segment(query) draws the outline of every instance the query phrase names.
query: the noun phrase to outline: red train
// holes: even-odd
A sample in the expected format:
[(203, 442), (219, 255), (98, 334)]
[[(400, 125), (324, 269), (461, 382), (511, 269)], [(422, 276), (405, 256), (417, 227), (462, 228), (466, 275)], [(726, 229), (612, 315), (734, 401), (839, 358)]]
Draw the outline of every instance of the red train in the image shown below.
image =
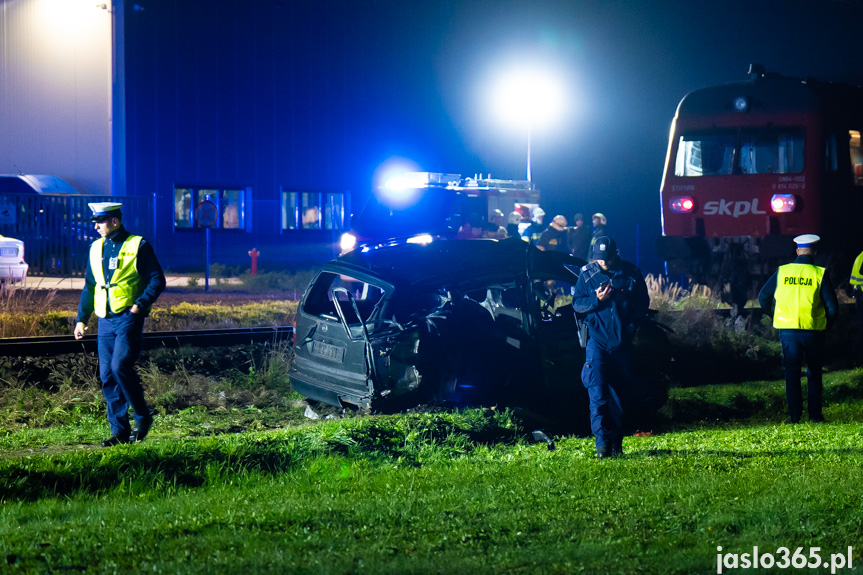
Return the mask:
[(822, 236), (817, 262), (828, 267), (838, 286), (847, 280), (853, 258), (863, 247), (863, 228), (858, 221), (863, 217), (863, 91), (860, 87), (769, 74), (759, 65), (751, 65), (748, 80), (692, 91), (681, 100), (672, 124), (661, 190), (662, 236), (657, 239), (657, 251), (670, 275), (681, 274), (696, 282), (720, 287), (732, 302), (742, 305), (763, 278), (794, 257), (793, 237), (808, 232)]

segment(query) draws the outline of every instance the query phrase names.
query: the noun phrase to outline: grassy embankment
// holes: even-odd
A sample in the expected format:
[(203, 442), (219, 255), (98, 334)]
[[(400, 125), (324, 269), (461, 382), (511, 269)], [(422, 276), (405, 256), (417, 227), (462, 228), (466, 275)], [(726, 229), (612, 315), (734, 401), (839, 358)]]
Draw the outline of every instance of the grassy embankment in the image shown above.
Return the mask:
[[(30, 381), (2, 387), (0, 424), (0, 567), (11, 572), (174, 573), (716, 573), (717, 545), (726, 553), (777, 552), (777, 548), (819, 547), (822, 558), (854, 548), (854, 572), (860, 571), (863, 519), (861, 432), (863, 428), (863, 370), (835, 370), (825, 374), (828, 424), (784, 425), (784, 386), (777, 379), (740, 384), (673, 387), (669, 401), (647, 435), (626, 437), (624, 459), (596, 461), (591, 438), (561, 436), (554, 451), (526, 440), (537, 421), (527, 412), (485, 409), (302, 422), (302, 404), (288, 390), (283, 349), (261, 355), (247, 352), (238, 369), (219, 372), (219, 359), (175, 354), (162, 359), (177, 368), (172, 373), (152, 359), (141, 365), (152, 397), (170, 396), (147, 442), (105, 450), (94, 446), (105, 434), (97, 385), (44, 389)], [(675, 326), (675, 349), (691, 351), (702, 339), (701, 361), (708, 380), (721, 368), (745, 381), (754, 366), (776, 365), (769, 326), (711, 319), (694, 309), (691, 332), (684, 322)], [(15, 409), (17, 400), (29, 406), (24, 417)], [(199, 360), (217, 373), (196, 372)], [(726, 364), (730, 358), (740, 358), (742, 369)], [(66, 412), (52, 420), (51, 409)]]
[[(757, 422), (780, 416), (770, 411), (746, 422), (704, 424), (625, 440), (626, 458), (595, 461), (590, 438), (558, 437), (556, 451), (525, 441), (527, 431), (518, 413), (487, 410), (352, 418), (273, 430), (202, 438), (176, 437), (170, 419), (161, 418), (148, 442), (106, 450), (92, 448), (23, 455), (22, 446), (33, 440), (12, 441), (17, 454), (0, 461), (0, 484), (4, 493), (0, 518), (0, 539), (6, 568), (17, 572), (320, 573), (702, 573), (715, 572), (716, 546), (728, 552), (775, 551), (780, 547), (820, 547), (825, 554), (854, 549), (857, 568), (863, 515), (861, 437), (863, 410), (857, 401), (828, 408), (831, 424), (789, 426)], [(859, 385), (863, 372), (831, 374), (827, 385)], [(95, 429), (82, 429), (83, 439), (98, 439)]]

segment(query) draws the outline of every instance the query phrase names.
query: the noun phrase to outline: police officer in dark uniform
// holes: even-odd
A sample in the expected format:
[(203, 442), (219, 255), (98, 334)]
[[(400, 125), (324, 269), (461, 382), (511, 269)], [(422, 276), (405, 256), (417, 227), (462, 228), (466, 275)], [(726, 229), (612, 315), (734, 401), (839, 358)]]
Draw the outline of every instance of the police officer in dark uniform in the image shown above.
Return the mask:
[[(94, 311), (98, 317), (98, 350), (102, 390), (107, 406), (107, 416), (112, 436), (101, 443), (103, 447), (144, 440), (153, 422), (135, 366), (141, 350), (144, 319), (166, 284), (165, 276), (150, 243), (139, 236), (132, 235), (122, 225), (121, 203), (89, 203), (95, 228), (101, 237), (91, 245), (84, 287), (81, 294), (74, 332), (76, 339), (82, 339), (89, 318)], [(134, 409), (136, 430), (131, 429), (128, 413), (129, 405)]]
[(607, 218), (601, 213), (595, 213), (592, 217), (593, 230), (586, 258), (589, 262), (593, 259), (592, 252), (593, 252), (593, 248), (599, 237), (607, 237), (606, 227), (607, 225)]
[(633, 382), (633, 339), (636, 329), (647, 313), (650, 301), (643, 275), (636, 266), (620, 259), (615, 241), (606, 235), (596, 239), (591, 254), (592, 263), (583, 266), (578, 280), (573, 289), (573, 307), (576, 312), (586, 314), (589, 337), (586, 348), (586, 358), (581, 376), (590, 398), (591, 427), (595, 436), (596, 452), (599, 458), (622, 456), (622, 414), (621, 396)]
[(773, 317), (773, 327), (779, 330), (785, 376), (787, 406), (790, 423), (799, 423), (802, 413), (801, 369), (804, 357), (807, 365), (807, 408), (809, 420), (813, 422), (823, 422), (822, 405), (822, 371), (825, 342), (825, 331), (837, 317), (838, 305), (834, 289), (825, 268), (814, 265), (815, 246), (821, 237), (813, 234), (805, 234), (794, 238), (797, 256), (794, 262), (779, 267), (759, 292), (759, 303), (763, 311)]

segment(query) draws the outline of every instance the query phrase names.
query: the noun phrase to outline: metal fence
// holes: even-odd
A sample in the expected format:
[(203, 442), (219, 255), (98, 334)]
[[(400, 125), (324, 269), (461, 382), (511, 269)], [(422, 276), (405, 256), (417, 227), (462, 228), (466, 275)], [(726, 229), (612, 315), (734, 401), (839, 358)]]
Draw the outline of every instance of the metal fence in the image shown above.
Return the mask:
[(148, 197), (47, 194), (7, 194), (0, 195), (0, 234), (24, 241), (25, 260), (29, 265), (28, 275), (67, 277), (83, 277), (86, 269), (90, 244), (98, 237), (90, 220), (91, 211), (87, 204), (91, 202), (117, 201), (124, 205), (123, 225), (141, 235), (152, 235), (153, 225), (153, 199)]

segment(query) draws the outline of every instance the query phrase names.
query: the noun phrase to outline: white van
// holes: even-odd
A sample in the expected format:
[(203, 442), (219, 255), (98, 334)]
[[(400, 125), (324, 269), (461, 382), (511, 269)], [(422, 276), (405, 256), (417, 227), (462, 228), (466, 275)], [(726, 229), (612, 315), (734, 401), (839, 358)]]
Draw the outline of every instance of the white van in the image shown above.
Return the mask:
[(0, 282), (23, 282), (26, 278), (29, 266), (24, 260), (24, 242), (16, 239), (10, 238), (0, 235)]

